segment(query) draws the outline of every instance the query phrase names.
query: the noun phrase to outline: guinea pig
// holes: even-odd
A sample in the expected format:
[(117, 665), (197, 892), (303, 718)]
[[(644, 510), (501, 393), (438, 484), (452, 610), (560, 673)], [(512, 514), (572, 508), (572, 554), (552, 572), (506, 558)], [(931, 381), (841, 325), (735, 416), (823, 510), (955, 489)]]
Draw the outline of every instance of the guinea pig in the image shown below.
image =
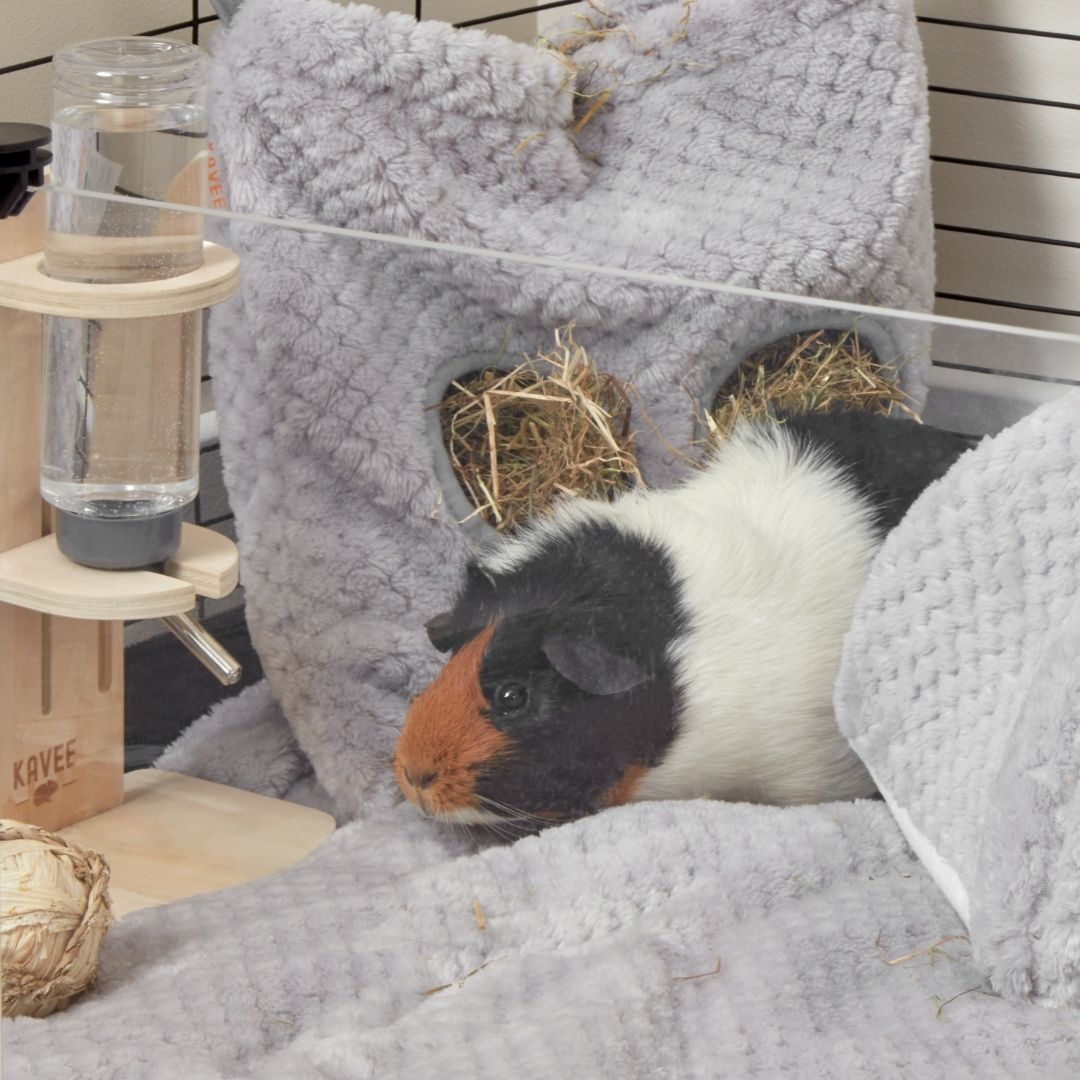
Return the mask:
[(395, 753), (394, 771), (405, 796), (430, 817), (451, 822), (554, 823), (629, 801), (704, 797), (785, 805), (869, 796), (876, 790), (868, 774), (834, 725), (832, 689), (857, 593), (883, 537), (927, 484), (944, 474), (969, 443), (915, 423), (852, 412), (785, 414), (776, 422), (744, 422), (699, 473), (670, 490), (633, 490), (610, 502), (571, 498), (512, 537), (501, 538), (469, 564), (453, 609), (426, 624), (432, 645), (451, 654), (440, 674), (411, 704)]

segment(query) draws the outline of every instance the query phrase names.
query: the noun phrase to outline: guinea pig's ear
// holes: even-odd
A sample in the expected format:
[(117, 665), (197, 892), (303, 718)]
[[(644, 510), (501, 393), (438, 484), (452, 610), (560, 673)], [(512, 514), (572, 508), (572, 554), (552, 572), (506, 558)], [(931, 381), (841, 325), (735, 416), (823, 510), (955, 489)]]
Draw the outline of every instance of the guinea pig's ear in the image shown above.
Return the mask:
[(447, 652), (459, 645), (466, 638), (458, 624), (452, 611), (442, 613), (429, 620), (425, 625), (425, 629), (432, 645), (441, 652)]
[(489, 621), (494, 608), (495, 590), (493, 582), (475, 562), (470, 562), (466, 569), (466, 578), (453, 609), (436, 616), (425, 624), (425, 629), (433, 646), (444, 653), (458, 648), (477, 634)]
[(632, 659), (613, 653), (595, 640), (565, 636), (553, 636), (545, 639), (542, 645), (542, 651), (557, 672), (573, 684), (589, 693), (605, 696), (625, 692), (646, 681), (648, 677), (645, 671)]

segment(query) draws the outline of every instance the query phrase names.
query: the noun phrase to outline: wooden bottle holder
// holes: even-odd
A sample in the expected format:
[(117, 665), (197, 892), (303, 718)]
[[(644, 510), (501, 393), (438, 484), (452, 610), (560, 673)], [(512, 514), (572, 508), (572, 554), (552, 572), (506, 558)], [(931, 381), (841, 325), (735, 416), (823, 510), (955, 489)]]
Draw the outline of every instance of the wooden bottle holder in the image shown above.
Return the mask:
[(207, 243), (203, 267), (179, 277), (145, 283), (92, 285), (57, 281), (43, 274), (44, 199), (36, 196), (21, 215), (0, 223), (0, 279), (0, 641), (0, 815), (56, 830), (118, 805), (123, 799), (123, 621), (182, 613), (194, 607), (197, 596), (223, 597), (237, 585), (238, 550), (229, 539), (196, 526), (184, 525), (180, 550), (161, 573), (149, 571), (105, 571), (79, 566), (62, 555), (49, 531), (49, 508), (40, 499), (42, 315), (106, 319), (135, 318), (191, 313), (229, 298), (239, 285), (239, 260), (232, 251)]

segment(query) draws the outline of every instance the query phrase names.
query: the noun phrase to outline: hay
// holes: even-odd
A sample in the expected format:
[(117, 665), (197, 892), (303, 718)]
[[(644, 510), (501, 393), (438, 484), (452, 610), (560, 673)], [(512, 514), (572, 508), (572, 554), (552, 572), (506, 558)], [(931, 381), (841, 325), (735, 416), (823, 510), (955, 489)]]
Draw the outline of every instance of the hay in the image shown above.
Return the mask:
[(936, 1017), (939, 1021), (946, 1022), (946, 1018), (944, 1015), (945, 1008), (953, 1002), (963, 997), (973, 993), (979, 993), (985, 996), (998, 996), (983, 988), (986, 982), (962, 991), (943, 1001), (937, 995), (933, 995), (929, 998), (936, 1011)]
[[(488, 368), (456, 381), (439, 406), (443, 435), (455, 473), (477, 514), (501, 531), (514, 530), (567, 494), (610, 499), (642, 480), (637, 468), (631, 423), (633, 387), (598, 371), (574, 336), (572, 324), (556, 332), (554, 349), (530, 358), (510, 371)], [(827, 411), (839, 407), (888, 414), (898, 409), (918, 419), (895, 380), (895, 367), (881, 363), (854, 328), (809, 331), (784, 338), (751, 355), (723, 386), (706, 418), (710, 441), (724, 439), (741, 419), (773, 417), (781, 410)], [(674, 455), (699, 468), (705, 464), (669, 446)], [(639, 419), (662, 438), (645, 410), (638, 406)]]
[(573, 324), (556, 332), (554, 349), (527, 360), (509, 372), (487, 369), (453, 383), (440, 405), (443, 435), (455, 473), (478, 514), (499, 530), (510, 530), (548, 509), (560, 496), (573, 495), (609, 499), (640, 480), (630, 426), (632, 408), (625, 387), (612, 375), (600, 373), (573, 337)]
[(715, 976), (721, 974), (722, 962), (722, 958), (718, 958), (716, 965), (712, 970), (696, 974), (672, 977), (671, 982), (683, 982), (694, 981)]
[(823, 412), (836, 408), (860, 409), (886, 415), (898, 409), (918, 419), (908, 403), (908, 396), (897, 386), (895, 368), (881, 363), (874, 352), (859, 337), (857, 325), (848, 330), (818, 330), (788, 336), (752, 354), (737, 369), (721, 389), (706, 419), (712, 439), (726, 439), (738, 421), (747, 418), (774, 417), (777, 411), (786, 409)]
[(488, 925), (485, 912), (479, 900), (473, 899), (473, 909), (474, 915), (478, 929), (482, 931), (486, 930)]
[(459, 978), (451, 982), (432, 987), (421, 992), (421, 996), (428, 997), (444, 991), (453, 987), (460, 989), (466, 981), (482, 971), (503, 957), (497, 957), (483, 963), (467, 972)]
[(888, 965), (893, 966), (900, 965), (921, 957), (927, 957), (931, 967), (938, 955), (944, 956), (948, 959), (954, 959), (942, 946), (954, 941), (971, 942), (967, 935), (948, 935), (928, 946), (895, 958), (883, 961)]

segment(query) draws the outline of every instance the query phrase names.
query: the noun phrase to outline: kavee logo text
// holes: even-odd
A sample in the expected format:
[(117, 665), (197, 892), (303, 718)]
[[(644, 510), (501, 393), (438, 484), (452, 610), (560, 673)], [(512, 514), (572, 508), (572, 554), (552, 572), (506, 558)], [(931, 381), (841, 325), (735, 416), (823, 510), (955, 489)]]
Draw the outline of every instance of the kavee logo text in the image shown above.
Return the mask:
[(72, 782), (75, 777), (73, 772), (77, 759), (77, 739), (73, 738), (16, 760), (12, 767), (12, 790), (14, 803), (21, 803), (32, 799), (36, 806), (49, 801), (60, 785)]

